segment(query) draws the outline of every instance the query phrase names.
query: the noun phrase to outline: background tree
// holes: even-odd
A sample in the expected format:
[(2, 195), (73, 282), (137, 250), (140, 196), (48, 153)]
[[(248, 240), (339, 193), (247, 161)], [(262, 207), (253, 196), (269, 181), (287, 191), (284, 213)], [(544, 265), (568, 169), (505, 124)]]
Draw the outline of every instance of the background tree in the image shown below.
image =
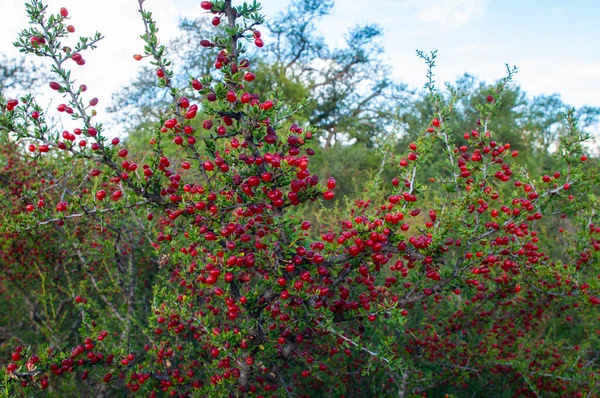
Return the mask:
[[(354, 396), (491, 395), (495, 396), (592, 395), (597, 388), (599, 334), (596, 325), (600, 306), (598, 201), (599, 163), (586, 152), (589, 135), (581, 129), (575, 110), (568, 111), (553, 150), (553, 173), (544, 174), (517, 159), (535, 153), (525, 144), (521, 153), (497, 133), (512, 134), (508, 115), (519, 118), (519, 90), (510, 89), (515, 69), (484, 91), (468, 77), (441, 90), (433, 80), (434, 54), (418, 53), (426, 63), (428, 80), (413, 119), (394, 108), (394, 122), (406, 129), (408, 140), (398, 147), (392, 134), (369, 143), (339, 140), (328, 148), (308, 122), (315, 111), (307, 100), (289, 104), (278, 85), (272, 91), (260, 77), (272, 64), (246, 55), (244, 43), (265, 46), (257, 27), (264, 22), (257, 3), (234, 6), (230, 0), (200, 3), (220, 29), (200, 42), (214, 58), (211, 73), (178, 79), (165, 47), (158, 42), (153, 16), (139, 3), (144, 26), (145, 58), (156, 85), (170, 95), (169, 104), (158, 105), (144, 146), (107, 138), (106, 127), (96, 121), (95, 101), (71, 79), (65, 60), (82, 57), (102, 39), (100, 34), (77, 40), (68, 48), (59, 43), (73, 40), (67, 25), (68, 9), (51, 13), (37, 0), (26, 7), (33, 26), (21, 33), (17, 45), (25, 52), (40, 55), (55, 66), (49, 88), (65, 101), (56, 109), (71, 114), (79, 128), (58, 132), (31, 95), (0, 101), (0, 133), (4, 144), (1, 217), (3, 318), (19, 311), (3, 372), (2, 393), (36, 394), (43, 389), (62, 396), (80, 390), (91, 395), (250, 396), (259, 395)], [(308, 204), (334, 200), (339, 181), (314, 174), (319, 154), (364, 154), (369, 144), (379, 162), (375, 171), (360, 175), (361, 191), (344, 205), (317, 211)], [(322, 161), (323, 169), (336, 167), (330, 157)], [(47, 332), (29, 334), (26, 326)]]

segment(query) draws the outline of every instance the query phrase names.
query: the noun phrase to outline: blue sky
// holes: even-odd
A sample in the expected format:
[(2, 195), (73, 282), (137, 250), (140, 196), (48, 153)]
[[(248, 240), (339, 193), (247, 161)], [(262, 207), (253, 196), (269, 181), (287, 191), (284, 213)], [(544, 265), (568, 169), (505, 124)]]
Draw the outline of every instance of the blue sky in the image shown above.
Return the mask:
[[(415, 50), (438, 50), (437, 81), (452, 81), (465, 71), (489, 82), (503, 76), (505, 63), (518, 66), (519, 70), (515, 80), (531, 95), (558, 93), (568, 102), (576, 106), (589, 105), (600, 106), (598, 94), (600, 87), (600, 1), (502, 0), (386, 0), (371, 1), (338, 0), (330, 16), (324, 18), (322, 32), (330, 43), (341, 43), (342, 33), (357, 23), (376, 22), (385, 29), (383, 43), (395, 77), (414, 85), (421, 85), (424, 81), (424, 66), (415, 55)], [(267, 0), (263, 2), (266, 13), (281, 9), (285, 1)], [(373, 3), (378, 11), (373, 12)]]
[[(577, 106), (589, 105), (600, 106), (600, 0), (561, 1), (549, 0), (381, 0), (373, 1), (337, 0), (331, 14), (323, 19), (319, 29), (330, 45), (343, 43), (343, 35), (348, 28), (360, 23), (375, 22), (382, 26), (385, 33), (383, 44), (395, 78), (414, 87), (421, 87), (425, 80), (425, 66), (415, 55), (415, 49), (439, 51), (437, 77), (438, 82), (450, 81), (467, 72), (489, 82), (503, 77), (506, 62), (520, 68), (515, 80), (531, 95), (559, 93), (567, 103)], [(68, 8), (78, 34), (91, 35), (98, 29), (107, 37), (96, 51), (86, 57), (86, 67), (76, 69), (74, 75), (79, 82), (88, 84), (91, 93), (100, 98), (102, 104), (107, 105), (111, 94), (135, 75), (140, 63), (133, 60), (132, 55), (143, 51), (140, 35), (143, 28), (137, 10), (137, 0), (45, 0), (55, 13), (62, 5)], [(165, 40), (176, 34), (178, 20), (183, 16), (194, 17), (203, 15), (197, 0), (146, 0), (145, 6), (153, 11), (161, 29), (158, 36)], [(2, 0), (0, 52), (16, 55), (11, 45), (20, 29), (26, 24), (23, 0)], [(263, 0), (264, 12), (269, 17), (286, 7), (290, 0)]]

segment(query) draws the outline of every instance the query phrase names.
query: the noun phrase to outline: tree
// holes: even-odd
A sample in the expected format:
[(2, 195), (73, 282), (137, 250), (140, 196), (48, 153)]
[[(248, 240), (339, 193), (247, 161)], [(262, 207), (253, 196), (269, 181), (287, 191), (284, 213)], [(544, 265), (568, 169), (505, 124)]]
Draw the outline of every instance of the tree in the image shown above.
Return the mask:
[[(0, 95), (5, 95), (7, 91), (12, 92), (19, 90), (30, 89), (36, 86), (37, 82), (46, 78), (47, 78), (47, 71), (43, 68), (37, 67), (34, 69), (32, 64), (22, 59), (16, 59), (8, 58), (6, 55), (0, 54)], [(22, 86), (26, 82), (30, 84), (26, 87)]]
[[(324, 181), (310, 171), (316, 136), (310, 126), (292, 123), (292, 118), (308, 106), (308, 101), (288, 105), (279, 90), (256, 92), (254, 63), (246, 57), (245, 42), (265, 46), (257, 27), (264, 22), (258, 3), (233, 6), (231, 0), (201, 2), (201, 6), (228, 27), (201, 44), (215, 51), (215, 70), (199, 78), (193, 76), (180, 88), (150, 12), (139, 2), (144, 28), (145, 53), (158, 86), (170, 94), (170, 106), (158, 109), (146, 153), (134, 153), (117, 139), (109, 140), (85, 94), (71, 79), (65, 60), (78, 58), (94, 47), (102, 35), (80, 39), (66, 52), (58, 40), (70, 39), (66, 8), (52, 14), (39, 0), (34, 0), (26, 7), (34, 27), (21, 33), (18, 44), (23, 51), (43, 56), (52, 62), (55, 79), (48, 87), (67, 98), (64, 107), (82, 127), (58, 134), (46, 123), (46, 115), (30, 96), (0, 103), (0, 131), (7, 144), (6, 212), (1, 221), (5, 241), (23, 250), (2, 250), (4, 276), (41, 255), (49, 263), (31, 288), (46, 291), (46, 279), (67, 306), (78, 308), (65, 314), (80, 324), (77, 337), (62, 334), (59, 346), (46, 351), (23, 344), (13, 348), (5, 370), (4, 389), (28, 392), (49, 388), (60, 394), (82, 386), (98, 394), (139, 393), (152, 396), (239, 396), (296, 394), (300, 396), (412, 396), (430, 394), (551, 395), (575, 396), (595, 393), (598, 368), (598, 263), (600, 248), (596, 192), (599, 180), (597, 160), (587, 159), (584, 144), (590, 136), (579, 129), (574, 112), (567, 113), (565, 133), (559, 135), (554, 175), (533, 175), (512, 160), (520, 154), (508, 144), (497, 141), (492, 126), (515, 71), (512, 67), (475, 107), (478, 122), (471, 131), (456, 133), (450, 125), (462, 95), (452, 87), (441, 93), (433, 79), (434, 55), (420, 54), (428, 67), (427, 100), (433, 114), (398, 155), (384, 144), (383, 165), (393, 163), (397, 176), (388, 183), (375, 173), (362, 196), (327, 225), (311, 225), (301, 211), (309, 202), (334, 199), (337, 181)], [(552, 232), (567, 248), (566, 261), (549, 256), (547, 236), (537, 231), (547, 218), (565, 221), (563, 230)], [(420, 176), (439, 157), (445, 159), (444, 173)], [(101, 275), (104, 283), (84, 297), (76, 296), (77, 289), (96, 284)], [(13, 305), (30, 294), (21, 279), (24, 292), (13, 293)], [(51, 267), (66, 258), (64, 274)], [(86, 234), (98, 227), (100, 240)], [(203, 100), (201, 110), (189, 92)], [(57, 297), (49, 296), (50, 309)], [(102, 254), (92, 261), (94, 250)], [(142, 275), (149, 284), (138, 283)]]

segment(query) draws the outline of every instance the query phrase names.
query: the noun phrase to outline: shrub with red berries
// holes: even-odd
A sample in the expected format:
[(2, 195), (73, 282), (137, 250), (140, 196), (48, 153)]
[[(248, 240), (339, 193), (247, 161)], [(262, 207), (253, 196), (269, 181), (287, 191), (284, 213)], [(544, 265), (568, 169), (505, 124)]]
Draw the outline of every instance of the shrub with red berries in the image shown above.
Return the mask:
[[(76, 86), (67, 67), (84, 64), (84, 56), (103, 36), (77, 39), (72, 47), (63, 47), (59, 40), (73, 40), (65, 7), (53, 14), (38, 0), (26, 7), (33, 27), (22, 32), (17, 44), (23, 52), (43, 56), (55, 65), (49, 92), (64, 102), (57, 111), (71, 114), (78, 127), (58, 133), (32, 96), (0, 101), (3, 211), (0, 217), (1, 293), (7, 293), (12, 310), (31, 304), (34, 330), (12, 338), (21, 342), (6, 353), (3, 389), (29, 395), (42, 388), (64, 396), (74, 385), (89, 394), (141, 394), (145, 396), (420, 396), (486, 391), (491, 396), (593, 396), (599, 387), (600, 229), (597, 212), (598, 175), (584, 151), (589, 136), (579, 130), (572, 112), (566, 116), (566, 133), (560, 137), (556, 155), (561, 168), (538, 178), (514, 161), (518, 154), (509, 143), (495, 141), (493, 120), (516, 69), (508, 68), (507, 74), (476, 107), (478, 127), (468, 133), (452, 131), (449, 125), (460, 94), (442, 94), (432, 81), (435, 54), (418, 53), (428, 66), (428, 101), (435, 115), (401, 154), (386, 145), (383, 164), (392, 164), (397, 176), (388, 182), (375, 175), (361, 198), (333, 215), (328, 226), (308, 221), (303, 212), (311, 202), (336, 201), (337, 180), (312, 173), (310, 166), (318, 142), (315, 131), (294, 118), (309, 103), (288, 104), (280, 91), (256, 92), (254, 70), (245, 49), (248, 42), (261, 49), (268, 40), (256, 28), (264, 22), (259, 3), (234, 5), (231, 0), (204, 1), (199, 4), (222, 34), (200, 41), (201, 51), (214, 51), (214, 71), (204, 76), (190, 77), (187, 87), (177, 86), (165, 46), (159, 43), (155, 19), (139, 0), (145, 50), (134, 59), (152, 63), (152, 77), (173, 101), (154, 126), (145, 154), (135, 152), (95, 120), (98, 99), (87, 97), (85, 85)], [(421, 175), (427, 164), (442, 156), (448, 166), (438, 175)], [(569, 250), (557, 255), (541, 236), (552, 236)], [(548, 231), (555, 220), (565, 229)], [(36, 344), (43, 336), (48, 347)], [(578, 333), (561, 333), (571, 327)]]

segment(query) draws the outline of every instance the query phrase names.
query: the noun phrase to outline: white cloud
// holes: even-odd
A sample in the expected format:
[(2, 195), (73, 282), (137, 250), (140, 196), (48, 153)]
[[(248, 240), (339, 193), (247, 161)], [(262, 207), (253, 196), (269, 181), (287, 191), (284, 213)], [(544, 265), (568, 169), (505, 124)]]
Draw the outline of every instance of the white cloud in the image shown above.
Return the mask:
[(544, 93), (559, 93), (565, 102), (578, 107), (586, 105), (598, 106), (599, 102), (597, 93), (600, 89), (600, 61), (567, 60), (559, 57), (548, 57), (520, 60), (518, 64), (519, 72), (516, 76), (517, 81), (531, 94), (538, 95)]
[(477, 18), (481, 17), (485, 11), (485, 4), (486, 0), (426, 0), (418, 2), (419, 8), (417, 15), (418, 20), (427, 23), (433, 24), (447, 28), (458, 28)]
[(471, 44), (463, 45), (455, 48), (451, 50), (453, 53), (460, 54), (468, 54), (479, 53), (488, 51), (492, 49), (492, 46), (479, 43), (473, 43)]

